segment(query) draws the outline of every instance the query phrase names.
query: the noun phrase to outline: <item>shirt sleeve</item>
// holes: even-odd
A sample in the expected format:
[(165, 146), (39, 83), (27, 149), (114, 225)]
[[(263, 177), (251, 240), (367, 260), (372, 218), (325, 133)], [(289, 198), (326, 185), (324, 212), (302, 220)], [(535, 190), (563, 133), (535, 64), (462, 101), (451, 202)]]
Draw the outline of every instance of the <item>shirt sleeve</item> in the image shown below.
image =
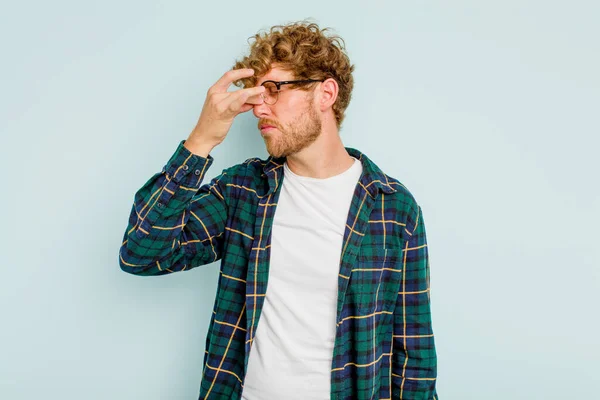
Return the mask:
[(220, 259), (223, 246), (223, 234), (227, 218), (227, 169), (207, 184), (201, 185), (207, 171), (214, 159), (209, 155), (205, 158), (194, 154), (184, 147), (185, 140), (183, 140), (160, 173), (154, 174), (135, 194), (128, 223), (119, 252), (119, 263), (122, 270), (135, 275), (159, 275), (186, 270), (216, 261)]
[(396, 398), (408, 400), (439, 400), (436, 391), (437, 361), (431, 317), (429, 275), (429, 259), (424, 220), (420, 206), (416, 206), (416, 210), (406, 223), (406, 239), (403, 250), (403, 278), (394, 313), (394, 326), (392, 360), (392, 398)]

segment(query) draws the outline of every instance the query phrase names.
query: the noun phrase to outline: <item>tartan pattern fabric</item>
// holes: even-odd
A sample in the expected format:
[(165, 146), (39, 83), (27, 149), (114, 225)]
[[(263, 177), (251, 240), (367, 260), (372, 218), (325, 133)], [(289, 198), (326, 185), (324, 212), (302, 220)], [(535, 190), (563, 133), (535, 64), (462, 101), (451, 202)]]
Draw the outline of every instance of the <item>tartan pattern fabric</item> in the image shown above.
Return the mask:
[[(283, 177), (283, 158), (251, 159), (226, 169), (208, 183), (203, 184), (204, 175), (214, 160), (210, 155), (206, 158), (193, 154), (183, 146), (183, 139), (162, 171), (151, 177), (136, 193), (119, 254), (119, 263), (122, 271), (141, 276), (161, 275), (190, 269), (221, 260), (216, 297), (207, 335), (199, 399), (240, 399), (249, 354), (259, 321), (267, 287), (272, 226)], [(335, 341), (331, 372), (331, 399), (438, 399), (436, 391), (437, 361), (430, 311), (429, 261), (424, 221), (421, 209), (409, 191), (397, 180), (386, 175), (365, 155), (353, 148), (346, 148), (348, 153), (362, 162), (363, 172), (356, 186), (346, 224), (340, 261)]]

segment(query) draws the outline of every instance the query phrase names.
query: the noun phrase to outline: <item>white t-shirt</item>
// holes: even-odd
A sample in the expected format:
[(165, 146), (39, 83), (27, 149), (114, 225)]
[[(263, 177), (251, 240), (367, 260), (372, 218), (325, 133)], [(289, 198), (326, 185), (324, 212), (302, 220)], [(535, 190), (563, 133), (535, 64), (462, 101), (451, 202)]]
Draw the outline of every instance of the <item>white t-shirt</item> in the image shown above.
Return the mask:
[(344, 232), (354, 191), (362, 171), (362, 163), (356, 158), (354, 164), (347, 170), (333, 177), (322, 179), (298, 176), (284, 162), (284, 178), (274, 218), (268, 283), (264, 304), (250, 353), (242, 396), (242, 400), (321, 400), (330, 398), (330, 378), (336, 326), (336, 311), (340, 260)]

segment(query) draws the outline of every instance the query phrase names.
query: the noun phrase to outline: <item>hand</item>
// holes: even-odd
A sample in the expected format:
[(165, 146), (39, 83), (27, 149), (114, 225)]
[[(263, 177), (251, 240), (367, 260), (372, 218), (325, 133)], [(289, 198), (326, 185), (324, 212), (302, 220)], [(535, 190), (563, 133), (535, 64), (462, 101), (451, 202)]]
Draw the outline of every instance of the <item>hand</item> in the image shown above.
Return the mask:
[(263, 100), (260, 94), (266, 89), (262, 86), (252, 87), (231, 92), (227, 91), (231, 84), (238, 79), (249, 77), (255, 73), (253, 69), (239, 69), (226, 72), (214, 85), (209, 88), (198, 123), (186, 141), (185, 146), (192, 152), (206, 156), (210, 150), (222, 142), (228, 133), (235, 117), (240, 114), (249, 111), (257, 104), (262, 104)]

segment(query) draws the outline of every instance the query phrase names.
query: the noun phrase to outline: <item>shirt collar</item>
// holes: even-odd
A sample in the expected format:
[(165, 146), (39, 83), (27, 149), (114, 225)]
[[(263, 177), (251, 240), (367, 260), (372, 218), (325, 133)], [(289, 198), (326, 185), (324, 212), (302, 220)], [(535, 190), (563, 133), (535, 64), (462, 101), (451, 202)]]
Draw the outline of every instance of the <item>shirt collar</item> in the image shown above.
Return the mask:
[[(363, 171), (360, 177), (359, 182), (363, 187), (373, 198), (377, 197), (378, 192), (382, 192), (386, 194), (391, 194), (396, 192), (397, 190), (391, 186), (391, 183), (387, 175), (371, 160), (363, 153), (353, 148), (345, 147), (348, 154), (362, 162)], [(276, 191), (280, 184), (283, 174), (283, 165), (286, 159), (285, 157), (277, 158), (270, 156), (264, 165), (263, 170), (268, 179), (269, 186), (268, 195)]]

